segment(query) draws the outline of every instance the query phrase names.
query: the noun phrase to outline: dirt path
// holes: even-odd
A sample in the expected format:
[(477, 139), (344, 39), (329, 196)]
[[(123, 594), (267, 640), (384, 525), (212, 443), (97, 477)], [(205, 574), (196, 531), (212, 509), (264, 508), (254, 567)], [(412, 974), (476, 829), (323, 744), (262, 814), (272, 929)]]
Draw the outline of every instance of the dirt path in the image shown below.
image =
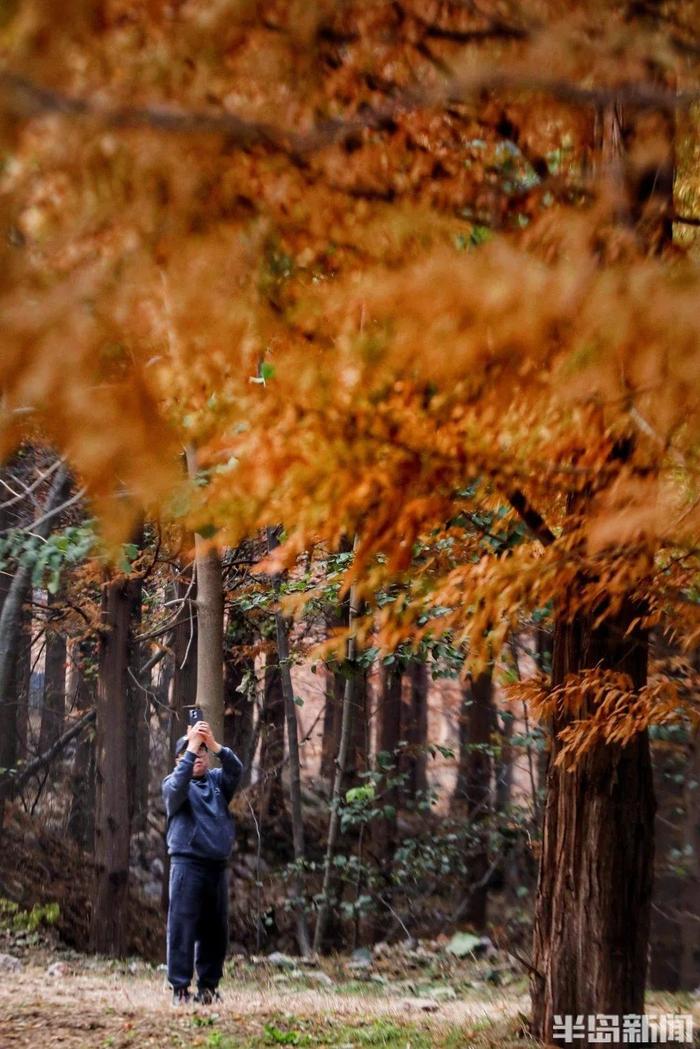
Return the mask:
[(134, 1046), (218, 1049), (288, 1045), (346, 1048), (376, 1046), (416, 1049), (433, 1046), (455, 1047), (478, 1043), (503, 1045), (507, 1028), (512, 1035), (518, 1013), (527, 1010), (527, 999), (495, 990), (471, 999), (463, 997), (431, 1005), (429, 1013), (421, 1009), (421, 999), (393, 994), (347, 993), (335, 986), (319, 990), (272, 983), (269, 976), (251, 984), (228, 978), (222, 1005), (213, 1010), (195, 1009), (173, 1010), (161, 973), (127, 975), (115, 973), (76, 972), (50, 977), (45, 968), (28, 966), (19, 973), (4, 973), (0, 982), (0, 1049), (123, 1049)]

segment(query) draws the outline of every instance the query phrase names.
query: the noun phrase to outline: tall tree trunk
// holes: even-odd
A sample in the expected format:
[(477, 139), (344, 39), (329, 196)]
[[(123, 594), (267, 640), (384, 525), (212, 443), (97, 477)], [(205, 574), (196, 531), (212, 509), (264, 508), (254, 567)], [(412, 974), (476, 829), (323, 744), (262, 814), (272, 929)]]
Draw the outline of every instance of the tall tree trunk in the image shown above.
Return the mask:
[(32, 613), (30, 603), (32, 596), (32, 589), (30, 584), (26, 593), (26, 603), (22, 605), (21, 620), (16, 657), (15, 685), (16, 705), (16, 744), (17, 759), (25, 764), (33, 748), (31, 734), (30, 711), (32, 673)]
[[(338, 667), (336, 662), (332, 662), (325, 665), (325, 700), (323, 726), (321, 764), (320, 772), (323, 779), (333, 785), (336, 773), (336, 763), (340, 737), (343, 705), (345, 699), (347, 679)], [(331, 606), (326, 613), (326, 632), (328, 637), (332, 636), (333, 632), (348, 625), (349, 603), (346, 599), (341, 605)]]
[[(553, 650), (553, 633), (540, 626), (536, 628), (536, 636), (535, 653), (537, 670), (551, 682)], [(540, 723), (540, 729), (545, 735), (545, 744), (538, 752), (536, 765), (537, 773), (538, 802), (540, 803), (540, 810), (543, 810), (542, 801), (545, 795), (552, 734), (550, 723)]]
[[(566, 771), (554, 763), (561, 746), (557, 736), (571, 718), (563, 714), (554, 718), (554, 738), (548, 780), (535, 918), (532, 989), (534, 1035), (551, 1043), (555, 1015), (643, 1014), (652, 884), (654, 802), (648, 736), (644, 731), (625, 746), (598, 744), (582, 757), (575, 771)], [(555, 627), (552, 685), (560, 685), (569, 674), (594, 667), (627, 673), (637, 689), (646, 683), (648, 635), (632, 624), (645, 611), (627, 600), (618, 614), (594, 628), (591, 617), (577, 613), (571, 618), (564, 607), (558, 610)]]
[[(174, 760), (174, 749), (178, 739), (186, 732), (185, 707), (193, 705), (196, 699), (197, 677), (197, 644), (196, 584), (193, 578), (193, 565), (182, 568), (173, 588), (175, 598), (182, 601), (173, 632), (173, 668), (170, 692), (169, 740), (170, 744), (169, 763)], [(163, 837), (163, 855), (164, 871), (161, 896), (161, 906), (166, 915), (169, 907), (169, 887), (170, 859), (164, 830)]]
[(284, 759), (284, 742), (285, 708), (281, 676), (277, 656), (268, 653), (264, 675), (264, 689), (261, 715), (259, 773), (259, 804), (258, 819), (261, 825), (270, 818), (284, 813), (284, 797), (282, 787), (282, 770)]
[(681, 975), (683, 951), (683, 927), (685, 923), (683, 911), (684, 893), (687, 874), (678, 870), (678, 857), (683, 855), (684, 835), (685, 830), (679, 786), (687, 774), (687, 751), (678, 744), (670, 746), (663, 741), (657, 741), (651, 747), (656, 814), (654, 830), (655, 858), (653, 901), (650, 929), (649, 984), (654, 990), (681, 991)]
[(366, 669), (359, 667), (354, 680), (352, 694), (353, 715), (351, 721), (351, 728), (350, 751), (348, 756), (347, 773), (347, 787), (366, 784), (366, 780), (360, 774), (369, 771), (371, 750), (369, 712), (369, 696), (368, 677)]
[(224, 722), (223, 628), (224, 609), (221, 560), (215, 549), (206, 549), (200, 537), (196, 537), (197, 607), (198, 633), (197, 656), (197, 705), (202, 708), (205, 718), (209, 723), (216, 739), (223, 740)]
[(513, 776), (513, 749), (511, 742), (513, 733), (514, 717), (511, 711), (500, 711), (500, 720), (495, 710), (495, 728), (500, 738), (497, 758), (495, 762), (495, 787), (494, 798), (496, 811), (501, 814), (507, 813), (511, 803)]
[[(145, 829), (148, 805), (150, 733), (149, 729), (150, 701), (146, 688), (146, 681), (142, 679), (142, 645), (133, 637), (140, 629), (142, 617), (142, 597), (143, 585), (141, 576), (133, 575), (124, 582), (124, 600), (130, 604), (127, 615), (129, 625), (127, 683), (127, 713), (128, 735), (127, 742), (128, 770), (129, 822), (132, 832)], [(143, 544), (144, 534), (142, 524), (131, 541), (140, 549)]]
[[(325, 665), (325, 698), (320, 775), (333, 787), (337, 769), (337, 758), (340, 742), (341, 727), (346, 691), (348, 664), (341, 669), (335, 660)], [(326, 634), (330, 639), (336, 631), (349, 628), (351, 616), (351, 596), (349, 592), (339, 604), (332, 603), (327, 607), (325, 615)], [(350, 553), (354, 546), (349, 537), (345, 536), (340, 540), (339, 553)], [(348, 753), (346, 757), (347, 773), (352, 763), (352, 740), (347, 740)], [(356, 702), (359, 695), (356, 678), (351, 690), (353, 694), (352, 703)], [(351, 718), (349, 723), (357, 725), (358, 718)], [(356, 675), (356, 667), (352, 671)], [(365, 748), (366, 754), (369, 748)]]
[(231, 616), (227, 625), (224, 673), (224, 744), (235, 750), (248, 770), (252, 759), (251, 751), (254, 737), (255, 686), (255, 671), (254, 660), (248, 653), (254, 641), (250, 628), (243, 619)]
[[(553, 764), (561, 747), (557, 735), (571, 719), (563, 714), (552, 719), (553, 742), (549, 768), (535, 918), (532, 979), (533, 1035), (544, 1041), (552, 1041), (554, 1015), (643, 1014), (649, 935), (654, 852), (653, 825), (655, 808), (648, 734), (642, 731), (624, 747), (598, 744), (585, 754), (572, 773)], [(674, 164), (674, 120), (667, 111), (626, 115), (617, 101), (598, 113), (595, 167), (603, 167), (617, 195), (617, 221), (634, 231), (641, 252), (661, 255), (672, 239)], [(568, 674), (595, 667), (627, 673), (637, 690), (647, 681), (648, 635), (638, 624), (646, 609), (625, 596), (618, 611), (593, 627), (594, 610), (590, 615), (570, 612), (571, 593), (555, 611), (552, 684), (560, 685)]]
[(61, 605), (62, 597), (60, 593), (48, 596), (49, 620), (47, 626), (43, 700), (39, 744), (39, 753), (45, 753), (64, 732), (66, 688), (66, 636), (61, 628), (61, 624), (52, 618), (51, 614)]
[(170, 697), (170, 732), (171, 750), (186, 730), (184, 707), (193, 705), (196, 699), (197, 677), (198, 622), (196, 612), (196, 585), (192, 580), (192, 565), (188, 571), (183, 571), (176, 581), (174, 587), (175, 597), (183, 602), (177, 618), (173, 633), (173, 673)]
[[(398, 843), (397, 816), (401, 797), (399, 787), (395, 782), (399, 769), (399, 757), (398, 744), (401, 739), (402, 691), (402, 669), (397, 659), (393, 664), (381, 668), (381, 688), (378, 706), (378, 716), (376, 768), (380, 775), (378, 782), (375, 806), (382, 811), (370, 824), (371, 855), (377, 867), (381, 885), (384, 890), (390, 885), (393, 856)], [(376, 910), (369, 925), (369, 936), (373, 941), (381, 937), (385, 927), (385, 912), (383, 908)]]
[[(202, 709), (216, 739), (223, 742), (224, 722), (224, 676), (223, 672), (224, 628), (224, 607), (222, 569), (219, 553), (200, 534), (195, 534), (195, 554), (197, 589), (198, 644), (197, 649), (197, 705)], [(187, 452), (188, 471), (193, 479), (196, 475), (197, 463), (195, 449), (189, 448)]]
[[(67, 829), (69, 835), (80, 847), (92, 849), (94, 845), (96, 789), (95, 774), (95, 732), (89, 729), (80, 736), (76, 746), (70, 776), (71, 801), (69, 811)], [(88, 682), (86, 667), (89, 656), (89, 643), (73, 641), (69, 645), (68, 655), (67, 696), (70, 707), (78, 716), (82, 716), (94, 703), (94, 697)]]
[[(289, 762), (289, 784), (294, 858), (297, 871), (291, 880), (294, 895), (298, 946), (303, 957), (310, 955), (311, 948), (304, 897), (303, 869), (306, 858), (301, 792), (300, 761), (297, 718), (291, 675), (291, 664), (288, 626), (279, 607), (275, 613), (275, 624), (280, 677), (283, 693)], [(268, 551), (277, 543), (273, 529), (268, 529)], [(275, 588), (279, 597), (280, 585), (278, 577), (275, 581)]]
[(112, 957), (124, 957), (127, 946), (127, 905), (130, 833), (128, 772), (129, 764), (128, 742), (129, 738), (128, 677), (130, 639), (130, 616), (134, 606), (128, 581), (122, 578), (111, 581), (103, 587), (102, 616), (97, 703), (96, 756), (97, 772), (97, 793), (95, 843), (96, 891), (90, 931), (90, 943), (93, 950)]
[[(689, 797), (680, 795), (679, 784), (687, 782), (692, 762), (692, 739), (686, 742), (668, 735), (662, 726), (659, 736), (651, 745), (654, 792), (657, 804), (654, 830), (655, 852), (654, 884), (650, 930), (649, 985), (656, 990), (677, 991), (682, 989), (681, 972), (683, 966), (684, 928), (687, 922), (684, 912), (684, 899), (688, 875), (684, 853), (686, 826), (684, 806)], [(671, 661), (681, 656), (677, 646), (666, 643), (662, 631), (655, 631), (653, 649), (656, 659)], [(693, 990), (695, 983), (686, 989)]]
[(328, 664), (325, 669), (325, 699), (322, 738), (321, 766), (320, 771), (321, 777), (332, 785), (335, 779), (335, 765), (341, 731), (343, 705), (347, 686), (347, 678)]
[[(17, 657), (22, 626), (22, 607), (30, 590), (32, 569), (30, 565), (18, 564), (5, 595), (0, 613), (0, 763), (4, 769), (15, 766), (17, 751)], [(62, 464), (55, 473), (48, 493), (43, 515), (33, 531), (42, 538), (47, 538), (55, 519), (55, 513), (62, 504), (69, 482), (67, 471)], [(0, 828), (4, 812), (4, 794), (0, 791)]]
[(400, 763), (401, 771), (406, 773), (404, 791), (405, 797), (415, 802), (419, 795), (425, 796), (428, 787), (427, 772), (428, 694), (429, 681), (428, 666), (424, 661), (412, 658), (407, 665), (407, 676), (409, 684), (408, 702), (404, 704), (403, 719), (404, 726), (403, 735), (409, 746)]
[(685, 789), (684, 849), (689, 868), (682, 891), (683, 920), (681, 926), (681, 941), (682, 945), (681, 960), (680, 985), (683, 989), (696, 988), (700, 982), (700, 951), (698, 947), (697, 922), (700, 915), (700, 729), (695, 729), (690, 744)]
[(343, 789), (352, 733), (352, 720), (354, 711), (353, 698), (356, 669), (354, 665), (356, 644), (353, 629), (355, 621), (357, 600), (354, 586), (350, 591), (348, 603), (348, 626), (350, 631), (346, 645), (346, 667), (345, 686), (342, 704), (337, 753), (331, 798), (329, 826), (327, 837), (320, 905), (314, 935), (314, 950), (318, 953), (322, 953), (332, 902), (332, 884), (333, 864), (340, 825), (339, 810)]
[(491, 792), (492, 758), (490, 748), (495, 718), (492, 695), (492, 673), (490, 669), (472, 678), (464, 692), (464, 700), (460, 723), (460, 757), (457, 781), (451, 804), (453, 812), (462, 811), (466, 816), (473, 841), (467, 859), (468, 882), (465, 887), (468, 894), (468, 902), (463, 913), (465, 920), (479, 930), (485, 929), (488, 894), (486, 880), (489, 865), (487, 847), (487, 824), (491, 814)]

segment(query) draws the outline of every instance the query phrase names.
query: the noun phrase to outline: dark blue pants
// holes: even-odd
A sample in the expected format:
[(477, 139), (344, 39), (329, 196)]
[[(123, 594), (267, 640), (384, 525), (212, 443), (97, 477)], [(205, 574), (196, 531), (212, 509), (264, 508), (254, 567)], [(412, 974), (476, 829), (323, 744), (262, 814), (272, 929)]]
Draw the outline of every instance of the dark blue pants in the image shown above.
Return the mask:
[(168, 980), (174, 989), (189, 987), (196, 966), (198, 987), (217, 988), (222, 975), (228, 937), (228, 870), (219, 866), (196, 861), (173, 858), (171, 862), (167, 935), (167, 960)]

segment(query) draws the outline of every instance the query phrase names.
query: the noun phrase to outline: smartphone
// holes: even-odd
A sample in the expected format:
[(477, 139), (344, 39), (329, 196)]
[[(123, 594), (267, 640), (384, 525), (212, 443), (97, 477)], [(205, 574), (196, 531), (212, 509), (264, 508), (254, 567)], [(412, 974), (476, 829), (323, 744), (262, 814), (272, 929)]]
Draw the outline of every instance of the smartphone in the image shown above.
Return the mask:
[(195, 706), (189, 706), (184, 708), (186, 709), (187, 726), (191, 726), (204, 719), (202, 708)]

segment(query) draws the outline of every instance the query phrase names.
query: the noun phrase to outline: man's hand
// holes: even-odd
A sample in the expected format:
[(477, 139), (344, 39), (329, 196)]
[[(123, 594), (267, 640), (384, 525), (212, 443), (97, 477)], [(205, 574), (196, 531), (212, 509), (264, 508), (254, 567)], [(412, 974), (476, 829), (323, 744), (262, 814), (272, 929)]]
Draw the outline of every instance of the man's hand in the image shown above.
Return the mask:
[(201, 721), (199, 725), (204, 734), (204, 741), (211, 753), (218, 754), (221, 748), (220, 744), (214, 738), (211, 728), (208, 723)]
[(187, 728), (188, 745), (187, 750), (197, 755), (202, 744), (209, 746), (207, 739), (207, 735), (211, 736), (211, 731), (208, 725), (204, 721), (199, 721)]

